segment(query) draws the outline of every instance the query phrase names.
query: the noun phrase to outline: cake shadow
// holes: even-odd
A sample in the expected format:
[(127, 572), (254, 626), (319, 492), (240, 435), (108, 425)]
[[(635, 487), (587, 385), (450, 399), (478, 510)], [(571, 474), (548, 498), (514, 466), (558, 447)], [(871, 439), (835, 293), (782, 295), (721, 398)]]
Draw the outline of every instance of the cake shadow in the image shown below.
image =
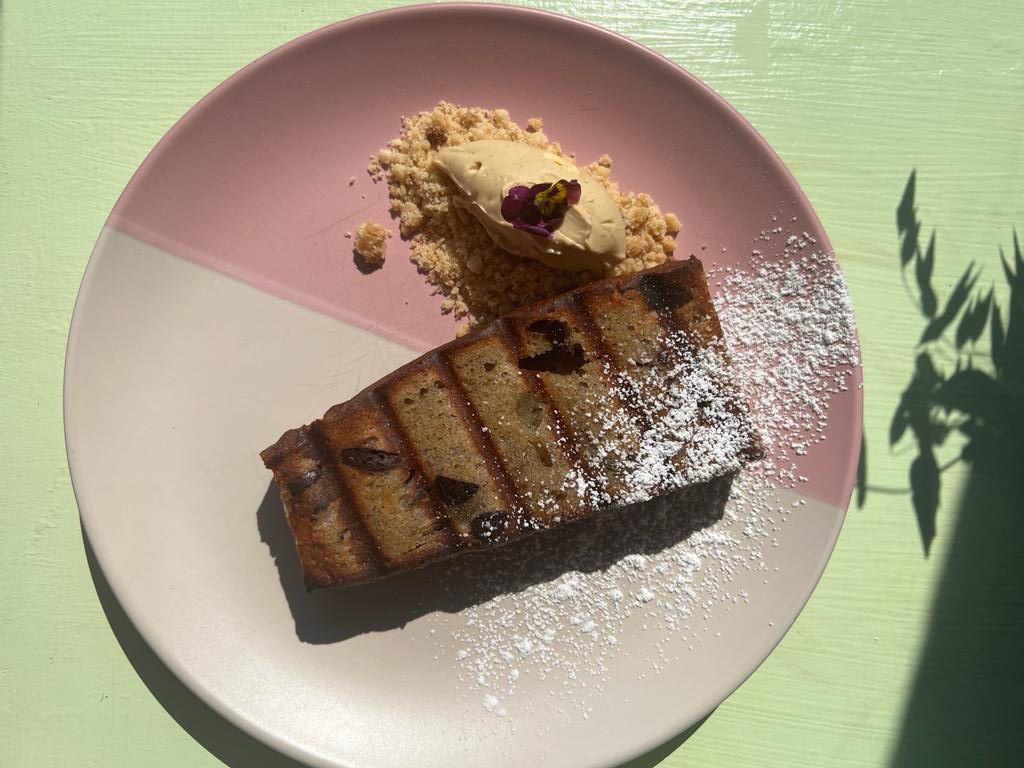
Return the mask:
[(513, 594), (573, 571), (585, 573), (605, 570), (629, 554), (652, 555), (674, 545), (723, 518), (734, 475), (727, 475), (704, 484), (691, 486), (654, 500), (601, 513), (577, 523), (534, 535), (494, 550), (464, 555), (370, 584), (308, 592), (303, 583), (300, 565), (276, 484), (271, 482), (256, 515), (260, 538), (270, 549), (299, 640), (311, 644), (331, 644), (367, 633), (396, 629), (421, 616), (435, 612), (455, 613), (505, 594)]

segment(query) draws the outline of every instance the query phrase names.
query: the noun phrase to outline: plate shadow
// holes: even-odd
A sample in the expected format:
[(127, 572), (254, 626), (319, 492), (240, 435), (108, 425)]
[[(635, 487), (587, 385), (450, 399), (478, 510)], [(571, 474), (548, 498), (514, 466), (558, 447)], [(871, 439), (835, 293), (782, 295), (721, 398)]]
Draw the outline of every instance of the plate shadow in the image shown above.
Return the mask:
[(654, 768), (662, 763), (665, 759), (679, 748), (712, 716), (712, 712), (690, 728), (684, 731), (651, 750), (627, 763), (621, 765), (620, 768)]
[(131, 622), (112, 591), (96, 560), (84, 528), (82, 534), (88, 565), (102, 609), (119, 644), (135, 671), (150, 692), (173, 719), (213, 756), (232, 768), (304, 768), (305, 764), (287, 757), (252, 737), (231, 723), (204, 702), (173, 674), (149, 646)]

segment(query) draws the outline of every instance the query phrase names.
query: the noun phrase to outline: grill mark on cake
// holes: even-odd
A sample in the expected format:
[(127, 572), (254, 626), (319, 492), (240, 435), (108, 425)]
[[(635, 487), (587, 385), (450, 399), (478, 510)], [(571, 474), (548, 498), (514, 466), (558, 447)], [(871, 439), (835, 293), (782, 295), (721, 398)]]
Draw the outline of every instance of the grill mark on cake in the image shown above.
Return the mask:
[(656, 358), (658, 364), (668, 364), (679, 350), (671, 343), (664, 343), (680, 333), (697, 343), (693, 330), (688, 319), (677, 311), (698, 298), (691, 283), (692, 269), (684, 270), (681, 266), (690, 262), (680, 262), (679, 268), (640, 275), (627, 283), (622, 290), (634, 290), (641, 296), (649, 310), (654, 314), (661, 329), (661, 349)]
[[(678, 311), (695, 300), (704, 300), (711, 303), (706, 287), (694, 280), (692, 267), (685, 271), (678, 267), (671, 270), (666, 270), (640, 276), (626, 284), (625, 288), (638, 291), (657, 318), (665, 340), (680, 333), (699, 346), (701, 334), (695, 332), (688, 317)], [(747, 461), (757, 461), (765, 456), (763, 444), (759, 435), (753, 431), (750, 445), (743, 447), (740, 456)], [(725, 406), (734, 417), (742, 415), (746, 421), (748, 417), (745, 403), (734, 396), (725, 396)], [(657, 363), (669, 363), (677, 351), (671, 343), (663, 346), (657, 356)], [(712, 337), (722, 340), (722, 331), (719, 318), (713, 313), (710, 317)], [(670, 459), (674, 465), (681, 468), (686, 465), (688, 445), (684, 447), (680, 454)], [(723, 344), (723, 353), (728, 360), (728, 353)]]
[(432, 484), (428, 482), (418, 453), (414, 447), (411, 437), (401, 424), (381, 388), (375, 388), (369, 391), (369, 400), (376, 409), (379, 417), (378, 422), (382, 430), (399, 449), (406, 461), (413, 475), (412, 479), (429, 502), (429, 512), (434, 517), (436, 530), (443, 532), (447, 541), (447, 546), (453, 551), (462, 547), (463, 543)]
[(520, 496), (511, 474), (500, 457), (489, 431), (484, 428), (483, 421), (469, 397), (451, 362), (443, 351), (439, 350), (429, 356), (432, 369), (445, 386), (452, 407), (462, 420), (467, 435), (483, 461), (499, 498), (508, 507), (518, 511), (514, 516), (517, 530), (536, 528), (536, 521), (528, 511), (524, 499)]
[[(660, 331), (656, 340), (660, 349), (654, 358), (646, 365), (667, 366), (679, 353), (678, 347), (672, 339), (682, 333), (688, 338), (692, 338), (692, 330), (686, 317), (676, 311), (695, 298), (709, 298), (697, 296), (689, 283), (688, 276), (692, 274), (692, 266), (686, 262), (680, 262), (670, 268), (666, 265), (662, 270), (635, 278), (624, 285), (620, 291), (639, 294), (645, 305), (655, 317)], [(650, 400), (642, 391), (636, 378), (640, 374), (631, 372), (618, 365), (615, 356), (609, 351), (613, 366), (623, 372), (623, 376), (611, 384), (612, 391), (616, 393), (626, 389), (627, 411), (643, 434), (648, 434), (653, 430), (660, 415), (643, 411), (641, 404)], [(604, 291), (582, 291), (581, 305), (585, 308), (590, 320), (596, 325), (588, 299), (597, 299)], [(681, 471), (686, 467), (686, 449), (670, 459), (670, 463)], [(686, 299), (680, 304), (676, 303), (676, 299)], [(597, 327), (597, 334), (603, 336)]]
[[(701, 334), (695, 333), (687, 317), (681, 316), (678, 310), (695, 300), (707, 300), (710, 304), (710, 297), (706, 286), (694, 281), (692, 269), (687, 272), (666, 271), (650, 277), (659, 277), (664, 280), (673, 277), (680, 284), (680, 288), (685, 291), (687, 298), (685, 302), (661, 311), (652, 307), (658, 316), (660, 324), (667, 334), (682, 332), (697, 343)], [(752, 432), (752, 444), (743, 449), (742, 456), (749, 461), (756, 461), (764, 457), (764, 448), (759, 434)], [(731, 414), (744, 420), (749, 418), (746, 403), (741, 398), (727, 397), (725, 405)], [(715, 313), (704, 319), (710, 323), (711, 335), (715, 338), (722, 339), (722, 331), (720, 320)], [(671, 355), (671, 347), (665, 347), (659, 355)], [(722, 354), (729, 360), (728, 350), (723, 345)], [(646, 301), (648, 295), (641, 291)]]
[(617, 401), (641, 430), (648, 430), (651, 426), (649, 415), (640, 407), (638, 393), (630, 386), (630, 391), (623, 396), (622, 390), (625, 383), (632, 384), (627, 371), (620, 367), (591, 311), (590, 307), (586, 300), (586, 294), (577, 294), (571, 296), (567, 304), (568, 309), (576, 320), (580, 331), (594, 350), (601, 363), (599, 374)]
[[(563, 418), (539, 372), (521, 368), (520, 372), (530, 391), (545, 405), (548, 416), (552, 421), (557, 439), (554, 441), (570, 467), (581, 473), (590, 487), (594, 487), (596, 480), (582, 459), (575, 434)], [(525, 349), (519, 336), (513, 329), (507, 318), (502, 318), (495, 323), (496, 333), (503, 344), (511, 354), (512, 358), (517, 360), (525, 356)], [(582, 509), (593, 506), (589, 499), (581, 498), (579, 502)], [(577, 514), (587, 514), (577, 510)]]
[(330, 475), (334, 482), (340, 502), (338, 516), (343, 527), (350, 532), (353, 546), (360, 561), (360, 565), (365, 571), (364, 578), (372, 578), (382, 575), (387, 571), (380, 544), (370, 532), (363, 513), (346, 481), (320, 428), (321, 421), (315, 421), (306, 428), (306, 433), (310, 446)]

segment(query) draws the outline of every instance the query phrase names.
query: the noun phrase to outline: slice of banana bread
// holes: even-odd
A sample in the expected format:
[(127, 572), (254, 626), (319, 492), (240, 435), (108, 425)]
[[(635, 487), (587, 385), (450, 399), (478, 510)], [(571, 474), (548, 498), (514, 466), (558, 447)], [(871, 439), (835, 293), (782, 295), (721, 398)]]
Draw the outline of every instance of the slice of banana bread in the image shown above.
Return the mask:
[(409, 363), (308, 425), (287, 432), (261, 455), (278, 485), (309, 588), (367, 581), (469, 550), (491, 547), (607, 509), (645, 500), (734, 472), (763, 455), (762, 447), (738, 388), (730, 376), (725, 345), (700, 262), (693, 257), (636, 274), (599, 281), (512, 313)]

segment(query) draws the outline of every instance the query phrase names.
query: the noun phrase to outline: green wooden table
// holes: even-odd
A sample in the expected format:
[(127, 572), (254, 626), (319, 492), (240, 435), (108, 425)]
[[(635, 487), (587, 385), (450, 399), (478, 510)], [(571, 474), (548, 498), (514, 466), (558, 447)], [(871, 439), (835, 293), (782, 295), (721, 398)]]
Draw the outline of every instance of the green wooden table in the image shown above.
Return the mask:
[[(863, 505), (854, 505), (822, 582), (794, 627), (765, 664), (699, 728), (636, 763), (725, 766), (1018, 765), (1016, 698), (1022, 670), (1022, 475), (1020, 375), (1024, 356), (1024, 285), (1018, 285), (1013, 311), (998, 247), (1013, 261), (1012, 228), (1024, 222), (1024, 5), (1011, 1), (977, 3), (787, 0), (685, 2), (553, 0), (531, 5), (583, 17), (651, 46), (704, 79), (744, 114), (784, 158), (817, 209), (840, 257), (853, 296), (863, 345), (867, 458)], [(62, 436), (61, 393), (65, 340), (80, 276), (104, 219), (132, 172), (161, 135), (190, 105), (230, 74), (268, 49), (321, 25), (392, 3), (359, 0), (223, 3), (194, 0), (109, 1), (2, 0), (0, 7), (0, 593), (0, 766), (260, 766), (292, 765), (225, 723), (176, 681), (139, 639), (100, 579), (94, 584), (68, 476)], [(973, 261), (982, 273), (944, 333), (919, 348), (933, 290), (939, 318), (960, 274)], [(973, 300), (994, 285), (1005, 343), (991, 347), (991, 307)], [(914, 248), (915, 215), (904, 195), (912, 170), (921, 248)], [(896, 209), (901, 200), (907, 264), (901, 275)], [(970, 357), (979, 375), (951, 376)], [(1004, 327), (1014, 310), (1020, 318), (1015, 332)], [(916, 370), (909, 398), (899, 403)], [(935, 228), (933, 258), (926, 245)]]

